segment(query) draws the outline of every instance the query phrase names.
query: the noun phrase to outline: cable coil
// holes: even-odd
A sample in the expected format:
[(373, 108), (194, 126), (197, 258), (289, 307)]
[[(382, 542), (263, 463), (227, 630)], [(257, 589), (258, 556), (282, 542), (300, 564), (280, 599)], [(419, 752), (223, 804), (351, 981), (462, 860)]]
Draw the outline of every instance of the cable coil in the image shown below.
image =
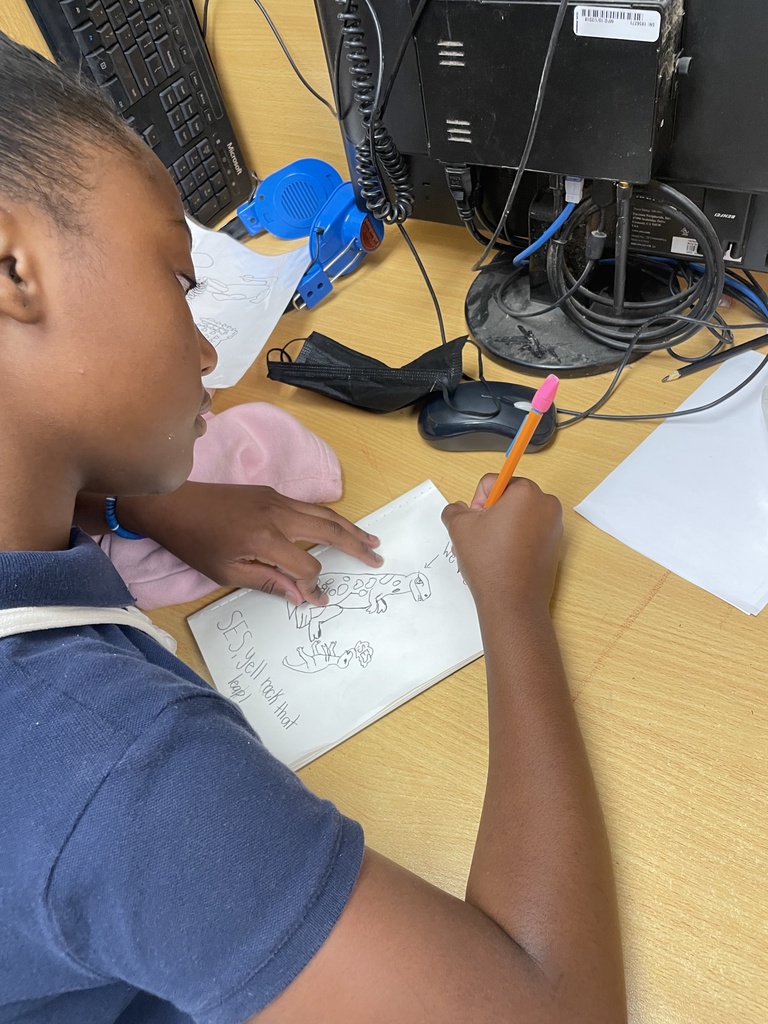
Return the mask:
[[(362, 119), (365, 136), (355, 147), (355, 168), (361, 195), (369, 212), (377, 219), (387, 224), (403, 223), (412, 213), (415, 200), (407, 165), (386, 128), (378, 119), (377, 107), (381, 80), (381, 68), (378, 83), (374, 84), (374, 74), (371, 68), (357, 3), (352, 0), (337, 0), (345, 5), (345, 10), (338, 15), (341, 24), (343, 46), (346, 51), (355, 102)], [(392, 188), (392, 198), (388, 195), (382, 182), (380, 171), (384, 172)]]

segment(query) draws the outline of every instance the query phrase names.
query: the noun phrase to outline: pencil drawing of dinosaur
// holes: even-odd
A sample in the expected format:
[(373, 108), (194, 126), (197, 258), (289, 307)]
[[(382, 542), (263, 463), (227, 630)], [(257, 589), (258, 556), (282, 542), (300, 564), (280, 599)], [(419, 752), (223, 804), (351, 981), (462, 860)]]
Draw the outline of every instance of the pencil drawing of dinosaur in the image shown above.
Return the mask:
[(296, 648), (296, 653), (299, 659), (299, 664), (288, 661), (288, 656), (283, 658), (282, 664), (286, 667), (296, 671), (308, 674), (318, 673), (332, 666), (342, 669), (346, 669), (355, 657), (364, 669), (371, 660), (374, 651), (366, 641), (358, 641), (352, 649), (348, 649), (339, 654), (336, 653), (336, 641), (326, 644), (316, 639), (311, 645), (310, 654), (302, 647)]
[(321, 625), (340, 615), (346, 609), (364, 610), (371, 614), (380, 614), (386, 612), (389, 598), (401, 594), (410, 594), (417, 603), (426, 600), (431, 596), (430, 582), (422, 571), (409, 574), (366, 574), (324, 573), (319, 575), (318, 586), (329, 598), (328, 604), (321, 607), (305, 604), (298, 606), (288, 605), (289, 618), (293, 619), (297, 629), (307, 628), (310, 641), (318, 639), (322, 633)]

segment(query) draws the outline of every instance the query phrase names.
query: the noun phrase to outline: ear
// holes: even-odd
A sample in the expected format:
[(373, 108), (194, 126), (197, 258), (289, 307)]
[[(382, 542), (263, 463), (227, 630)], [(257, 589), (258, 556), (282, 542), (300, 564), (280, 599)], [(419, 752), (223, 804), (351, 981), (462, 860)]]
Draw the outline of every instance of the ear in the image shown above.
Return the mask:
[(36, 323), (42, 316), (42, 296), (38, 276), (39, 264), (35, 257), (35, 242), (43, 237), (33, 231), (32, 214), (14, 212), (13, 208), (0, 207), (0, 319), (6, 318), (24, 324)]

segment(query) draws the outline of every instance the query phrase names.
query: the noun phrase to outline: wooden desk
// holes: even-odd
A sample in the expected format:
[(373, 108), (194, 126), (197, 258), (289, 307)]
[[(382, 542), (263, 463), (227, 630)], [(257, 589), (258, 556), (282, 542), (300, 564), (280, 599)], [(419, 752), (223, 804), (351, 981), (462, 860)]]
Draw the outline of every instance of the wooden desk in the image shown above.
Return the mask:
[[(765, 680), (766, 616), (750, 618), (675, 576), (603, 534), (571, 511), (654, 427), (650, 424), (588, 422), (562, 432), (551, 448), (523, 462), (524, 471), (561, 497), (565, 510), (566, 539), (554, 610), (573, 693), (608, 818), (620, 893), (633, 1024), (763, 1024), (768, 1018), (768, 934), (765, 888), (768, 871), (768, 717)], [(370, 844), (453, 893), (462, 894), (484, 788), (486, 733), (483, 664), (478, 661), (301, 771), (305, 783), (363, 822)], [(449, 499), (468, 498), (479, 475), (500, 465), (500, 455), (436, 453), (418, 439), (413, 412), (374, 416), (266, 380), (262, 357), (240, 385), (215, 397), (215, 410), (254, 399), (279, 404), (334, 445), (345, 469), (345, 495), (336, 508), (355, 520), (429, 476)], [(300, 156), (318, 155), (344, 169), (336, 124), (297, 82), (255, 6), (243, 0), (211, 0), (211, 47), (229, 106), (253, 166), (262, 175)], [(434, 315), (419, 273), (396, 232), (389, 231), (382, 249), (313, 312), (284, 316), (273, 337), (276, 345), (316, 329), (397, 366), (439, 342)], [(450, 338), (464, 332), (463, 302), (478, 249), (463, 229), (413, 223), (409, 229), (440, 297)], [(655, 353), (630, 369), (610, 406), (613, 412), (674, 407), (701, 381), (699, 377), (660, 386), (669, 358)], [(326, 93), (327, 77), (311, 0), (292, 0), (268, 5), (306, 77)], [(180, 638), (180, 656), (205, 673), (183, 618), (200, 603), (157, 612), (156, 620)], [(604, 390), (606, 377), (564, 381), (560, 399), (571, 408), (584, 408)], [(39, 39), (21, 0), (5, 0), (0, 26), (32, 44)], [(489, 364), (489, 375), (509, 380), (508, 370)]]

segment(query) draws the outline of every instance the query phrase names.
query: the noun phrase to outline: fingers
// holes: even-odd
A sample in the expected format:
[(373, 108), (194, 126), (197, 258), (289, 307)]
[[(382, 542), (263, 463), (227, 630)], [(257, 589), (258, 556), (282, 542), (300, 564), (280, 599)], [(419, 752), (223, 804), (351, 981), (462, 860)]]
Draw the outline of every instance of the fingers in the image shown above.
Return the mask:
[(318, 606), (324, 606), (328, 601), (327, 595), (319, 588), (316, 577), (309, 579), (294, 579), (276, 567), (269, 566), (256, 562), (242, 562), (234, 572), (229, 585), (244, 587), (280, 597), (295, 605), (300, 605), (306, 602)]
[(283, 538), (272, 543), (268, 562), (261, 560), (241, 559), (233, 563), (226, 584), (246, 587), (280, 595), (297, 605), (305, 601), (317, 605), (325, 605), (329, 599), (318, 587), (318, 577), (321, 567), (320, 562), (303, 549)]
[(487, 474), (480, 480), (470, 505), (471, 509), (483, 508), (494, 484), (497, 478), (497, 474)]
[(380, 543), (379, 538), (361, 529), (333, 511), (324, 507), (295, 502), (296, 518), (287, 518), (284, 527), (284, 533), (293, 541), (303, 541), (318, 544), (327, 544), (362, 561), (369, 566), (378, 567), (383, 563), (383, 558), (372, 549)]

